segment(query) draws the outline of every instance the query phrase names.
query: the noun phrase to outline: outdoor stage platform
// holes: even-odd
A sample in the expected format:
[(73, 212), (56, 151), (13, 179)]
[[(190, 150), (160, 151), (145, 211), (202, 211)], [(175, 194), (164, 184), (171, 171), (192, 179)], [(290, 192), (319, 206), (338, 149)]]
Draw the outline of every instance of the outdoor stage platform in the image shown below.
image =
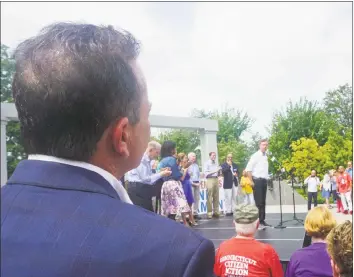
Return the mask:
[[(266, 229), (257, 231), (255, 238), (260, 241), (272, 245), (278, 254), (284, 266), (286, 265), (294, 251), (302, 247), (305, 233), (303, 225), (295, 221), (290, 221), (284, 224), (288, 228), (282, 229), (275, 229), (274, 226), (278, 225), (280, 221), (280, 214), (266, 214), (266, 222), (274, 227), (267, 227)], [(222, 218), (209, 220), (202, 218), (204, 219), (198, 221), (199, 225), (193, 228), (197, 232), (201, 233), (205, 237), (211, 240), (214, 244), (216, 249), (219, 247), (220, 243), (236, 235), (232, 217), (220, 217)], [(283, 221), (290, 220), (293, 218), (293, 214), (283, 214)], [(296, 214), (299, 219), (305, 219), (306, 213)]]

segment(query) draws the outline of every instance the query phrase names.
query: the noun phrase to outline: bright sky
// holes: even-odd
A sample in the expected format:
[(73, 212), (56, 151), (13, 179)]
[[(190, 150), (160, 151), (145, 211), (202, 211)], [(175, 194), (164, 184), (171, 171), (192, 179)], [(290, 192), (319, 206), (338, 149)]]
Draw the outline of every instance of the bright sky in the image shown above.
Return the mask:
[(152, 113), (173, 116), (189, 116), (192, 108), (218, 109), (226, 105), (246, 111), (255, 121), (251, 131), (267, 135), (265, 127), (271, 123), (272, 114), (291, 99), (295, 101), (304, 96), (314, 100), (322, 99), (325, 92), (345, 83), (351, 83), (352, 73), (352, 3), (347, 2), (287, 3), (283, 2), (275, 3), (181, 3), (106, 3), (89, 2), (75, 3), (8, 3), (1, 3), (1, 42), (13, 48), (22, 40), (34, 35), (44, 26), (57, 21), (69, 21), (118, 26), (130, 31), (141, 41), (143, 46), (140, 61), (147, 79), (150, 97), (153, 104)]

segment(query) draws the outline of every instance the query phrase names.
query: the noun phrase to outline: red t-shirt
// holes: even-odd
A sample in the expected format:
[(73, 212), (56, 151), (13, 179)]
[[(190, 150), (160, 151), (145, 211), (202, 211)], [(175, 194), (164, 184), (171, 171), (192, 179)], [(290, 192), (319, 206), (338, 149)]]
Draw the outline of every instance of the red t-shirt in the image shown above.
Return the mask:
[(241, 277), (245, 276), (254, 277), (283, 277), (283, 269), (277, 254), (271, 245), (262, 243), (254, 239), (242, 238), (232, 238), (222, 243), (216, 253), (214, 269), (214, 274), (219, 277)]
[(346, 172), (342, 173), (344, 174), (338, 174), (336, 180), (337, 178), (337, 185), (339, 193), (345, 193), (349, 191), (351, 182), (351, 179), (350, 175)]

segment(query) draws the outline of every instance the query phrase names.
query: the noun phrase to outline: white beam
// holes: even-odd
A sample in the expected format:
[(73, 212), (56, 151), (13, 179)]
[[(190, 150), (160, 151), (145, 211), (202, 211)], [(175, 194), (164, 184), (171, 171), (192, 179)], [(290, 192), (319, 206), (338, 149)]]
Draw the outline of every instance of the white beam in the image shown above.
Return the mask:
[[(206, 119), (202, 118), (178, 117), (165, 116), (159, 115), (150, 115), (149, 119), (152, 127), (161, 128), (170, 128), (174, 129), (178, 128), (185, 129), (200, 129), (208, 131), (213, 131), (218, 132), (218, 122), (215, 120)], [(18, 114), (15, 105), (12, 103), (1, 103), (1, 119), (13, 120), (18, 121)]]
[(201, 145), (201, 160), (203, 168), (205, 163), (209, 158), (209, 153), (211, 152), (215, 152), (216, 154), (216, 162), (218, 165), (218, 159), (217, 140), (217, 132), (211, 131), (202, 131), (200, 135)]
[(11, 103), (1, 103), (1, 120), (12, 121), (18, 121), (18, 114), (16, 109), (15, 104)]
[(180, 117), (176, 117), (157, 115), (150, 115), (149, 119), (152, 127), (161, 128), (187, 129), (199, 129), (218, 132), (218, 122), (215, 120), (206, 119), (202, 118)]

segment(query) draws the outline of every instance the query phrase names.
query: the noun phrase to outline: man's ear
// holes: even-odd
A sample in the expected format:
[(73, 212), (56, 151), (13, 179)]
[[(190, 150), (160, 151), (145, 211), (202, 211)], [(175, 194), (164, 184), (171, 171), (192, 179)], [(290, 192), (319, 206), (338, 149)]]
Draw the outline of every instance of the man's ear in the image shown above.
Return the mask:
[(112, 132), (112, 142), (114, 150), (120, 155), (124, 157), (128, 157), (130, 153), (129, 152), (128, 146), (130, 138), (129, 125), (129, 121), (127, 117), (125, 117), (120, 119), (114, 124)]
[(258, 219), (257, 222), (256, 228), (258, 229), (260, 224), (260, 221)]

